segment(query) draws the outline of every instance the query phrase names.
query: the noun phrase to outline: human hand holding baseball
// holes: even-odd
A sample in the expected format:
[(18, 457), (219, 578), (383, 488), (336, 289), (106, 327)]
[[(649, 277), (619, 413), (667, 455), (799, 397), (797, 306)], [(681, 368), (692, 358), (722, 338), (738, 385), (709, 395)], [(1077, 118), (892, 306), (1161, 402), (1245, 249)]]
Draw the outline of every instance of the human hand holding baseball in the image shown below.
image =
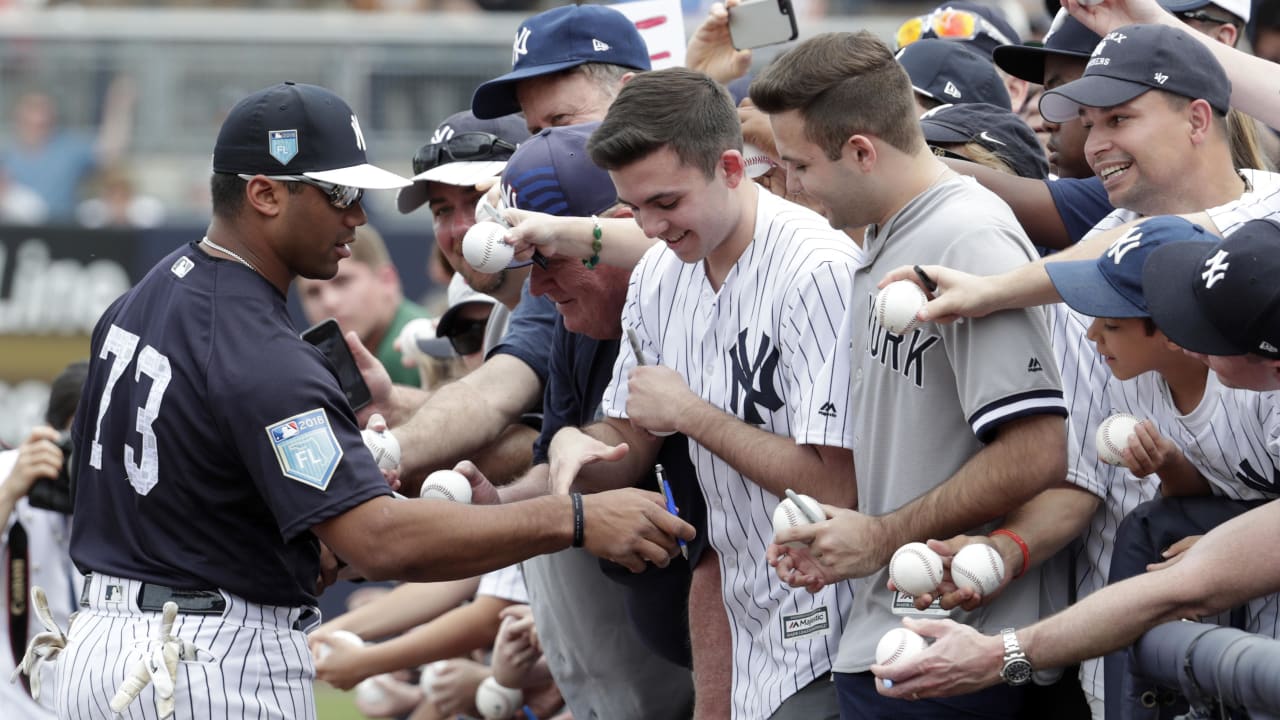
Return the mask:
[(656, 435), (668, 434), (681, 431), (680, 424), (681, 420), (688, 417), (693, 406), (705, 402), (691, 391), (683, 377), (673, 369), (659, 365), (633, 366), (628, 375), (628, 396), (626, 404), (626, 412), (633, 425)]
[[(960, 587), (954, 581), (952, 575), (952, 563), (957, 553), (969, 545), (981, 544), (993, 547), (1001, 556), (1006, 568), (1011, 566), (1012, 559), (1005, 556), (998, 542), (992, 538), (985, 536), (958, 535), (944, 541), (928, 540), (926, 544), (942, 558), (944, 567), (944, 576), (935, 593), (924, 593), (912, 597), (917, 610), (924, 611), (937, 599), (943, 609), (948, 610), (958, 607), (966, 611), (971, 611), (988, 603), (1001, 594), (1013, 577), (1013, 571), (1001, 574), (997, 587), (994, 591), (983, 594), (972, 586)], [(1017, 563), (1021, 562), (1020, 549), (1010, 541)], [(890, 589), (897, 590), (891, 579), (888, 584)]]
[(904, 626), (924, 637), (935, 639), (931, 645), (919, 653), (889, 665), (874, 665), (869, 669), (880, 680), (892, 680), (892, 687), (886, 687), (882, 681), (875, 684), (880, 695), (904, 699), (916, 699), (967, 694), (996, 684), (1000, 679), (1004, 648), (1001, 637), (983, 635), (973, 628), (948, 619), (942, 620), (904, 618)]
[(502, 215), (510, 226), (507, 236), (508, 243), (513, 246), (515, 259), (526, 262), (531, 259), (535, 250), (545, 257), (552, 257), (558, 254), (566, 253), (576, 257), (590, 257), (589, 242), (586, 246), (587, 253), (583, 256), (580, 250), (568, 246), (567, 238), (571, 236), (570, 224), (576, 223), (585, 223), (585, 235), (590, 238), (591, 219), (569, 218), (513, 208), (503, 208)]
[(692, 526), (666, 510), (665, 498), (660, 494), (631, 487), (583, 496), (584, 532), (584, 548), (596, 556), (624, 566), (633, 572), (642, 572), (649, 562), (663, 568), (679, 551), (676, 536), (690, 542), (696, 533)]
[(707, 74), (721, 84), (726, 84), (746, 74), (750, 67), (752, 54), (748, 49), (740, 50), (734, 49), (730, 33), (728, 9), (739, 4), (741, 0), (727, 0), (723, 3), (716, 2), (709, 7), (707, 16), (691, 35), (686, 50), (686, 67)]
[(1134, 426), (1134, 431), (1121, 455), (1125, 467), (1137, 477), (1143, 477), (1160, 472), (1183, 455), (1181, 451), (1172, 441), (1162, 435), (1151, 420), (1145, 419)]
[(427, 691), (427, 702), (431, 703), (442, 716), (451, 717), (461, 714), (480, 716), (475, 704), (476, 690), (486, 677), (490, 677), (491, 673), (488, 667), (470, 660), (456, 658), (435, 664), (434, 679)]
[(494, 678), (500, 685), (510, 688), (527, 688), (547, 679), (533, 674), (542, 653), (532, 612), (527, 604), (508, 606), (501, 611), (502, 622), (494, 645), (491, 665)]
[[(829, 519), (823, 522), (788, 528), (777, 532), (766, 556), (783, 581), (796, 586), (811, 586), (813, 581), (820, 581), (825, 584), (840, 580), (867, 576), (886, 566), (896, 546), (891, 548), (881, 519), (852, 510), (824, 504), (822, 508)], [(807, 549), (797, 549), (786, 545), (793, 542), (798, 542), (807, 545)], [(789, 578), (783, 574), (784, 569), (792, 571)]]
[(566, 427), (556, 433), (548, 449), (549, 461), (549, 493), (563, 495), (568, 494), (582, 467), (599, 462), (615, 462), (622, 459), (629, 451), (627, 443), (608, 445), (576, 428)]
[(342, 690), (350, 690), (371, 675), (367, 668), (369, 664), (368, 650), (365, 646), (352, 644), (338, 640), (330, 635), (327, 641), (323, 641), (328, 650), (321, 652), (315, 652), (315, 660), (316, 678)]
[[(404, 716), (423, 701), (424, 696), (418, 685), (408, 683), (386, 674), (380, 674), (370, 678), (358, 688), (353, 699), (355, 707), (365, 716), (371, 718), (394, 718)], [(368, 684), (374, 688), (374, 692), (361, 692)]]
[(931, 298), (916, 316), (923, 322), (948, 323), (966, 317), (982, 317), (1002, 308), (1002, 288), (997, 276), (991, 277), (978, 276), (937, 265), (928, 265), (920, 267), (936, 285), (936, 289), (926, 288), (912, 266), (907, 265), (893, 269), (880, 280), (878, 287), (882, 288), (894, 281), (907, 280), (919, 285)]
[(501, 504), (501, 499), (497, 490), (476, 465), (468, 460), (462, 460), (454, 466), (453, 470), (467, 478), (471, 485), (471, 505), (492, 505)]

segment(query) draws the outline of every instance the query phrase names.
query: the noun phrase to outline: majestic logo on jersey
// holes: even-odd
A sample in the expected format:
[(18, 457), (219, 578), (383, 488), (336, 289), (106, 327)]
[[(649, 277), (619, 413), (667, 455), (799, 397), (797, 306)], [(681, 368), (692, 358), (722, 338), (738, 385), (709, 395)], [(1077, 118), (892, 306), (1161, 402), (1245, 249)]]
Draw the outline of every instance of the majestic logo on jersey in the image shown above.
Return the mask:
[(269, 131), (269, 154), (283, 165), (287, 165), (299, 152), (298, 132), (295, 128), (290, 130), (277, 130)]
[(270, 439), (282, 471), (285, 476), (321, 490), (325, 490), (343, 454), (323, 407), (287, 418), (265, 428)]
[(1274, 495), (1280, 492), (1280, 471), (1273, 466), (1271, 470), (1271, 479), (1267, 478), (1260, 472), (1254, 468), (1248, 459), (1244, 459), (1240, 464), (1239, 469), (1234, 476), (1249, 487), (1269, 495)]
[(1216, 254), (1204, 263), (1207, 269), (1201, 276), (1205, 281), (1205, 289), (1210, 289), (1219, 281), (1225, 277), (1225, 273), (1230, 264), (1224, 261), (1228, 258), (1228, 253), (1224, 250), (1219, 250)]
[(869, 350), (871, 357), (879, 359), (880, 363), (907, 378), (918, 387), (923, 387), (924, 354), (941, 340), (937, 335), (925, 336), (924, 331), (927, 326), (914, 328), (911, 332), (910, 338), (893, 332), (882, 326), (877, 319), (873, 301), (868, 306), (868, 324)]
[(828, 609), (824, 606), (808, 612), (792, 615), (783, 615), (781, 619), (782, 623), (782, 635), (784, 640), (791, 640), (816, 635), (827, 635), (831, 627)]
[(839, 412), (833, 402), (823, 403), (817, 413), (828, 418), (835, 418)]
[(749, 351), (746, 345), (749, 330), (744, 329), (738, 336), (738, 342), (728, 350), (732, 365), (734, 382), (730, 392), (729, 408), (732, 413), (739, 414), (739, 390), (742, 390), (742, 410), (740, 415), (745, 422), (756, 425), (763, 425), (765, 421), (756, 406), (760, 406), (772, 413), (782, 408), (783, 402), (774, 387), (774, 379), (780, 357), (778, 349), (772, 346), (770, 336), (762, 334), (753, 359), (748, 356)]
[(1043, 367), (1037, 357), (1031, 357), (1028, 364), (1027, 369), (1027, 373), (1043, 372)]

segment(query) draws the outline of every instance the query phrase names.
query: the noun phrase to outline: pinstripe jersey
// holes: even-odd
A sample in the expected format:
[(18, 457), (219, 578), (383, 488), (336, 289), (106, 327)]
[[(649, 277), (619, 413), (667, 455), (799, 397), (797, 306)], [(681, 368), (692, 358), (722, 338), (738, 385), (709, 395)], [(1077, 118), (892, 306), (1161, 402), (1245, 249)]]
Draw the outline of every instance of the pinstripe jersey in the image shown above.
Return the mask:
[[(849, 357), (835, 340), (861, 254), (856, 245), (816, 213), (759, 190), (753, 238), (716, 293), (706, 277), (704, 262), (685, 264), (661, 242), (644, 255), (631, 276), (622, 326), (634, 328), (649, 358), (678, 371), (703, 400), (748, 423), (803, 444), (851, 448), (853, 428), (847, 411)], [(830, 669), (853, 594), (850, 582), (837, 583), (814, 594), (782, 585), (764, 559), (773, 534), (771, 515), (779, 500), (691, 439), (689, 450), (707, 506), (708, 539), (719, 555), (723, 596), (731, 630), (734, 655), (732, 690), (734, 718), (767, 718), (788, 697)], [(627, 375), (636, 362), (630, 346), (622, 342), (612, 382), (604, 394), (602, 408), (609, 417), (625, 418)]]
[(476, 594), (490, 596), (520, 604), (527, 604), (529, 599), (521, 566), (517, 564), (486, 573), (482, 576)]
[[(1270, 217), (1280, 214), (1280, 173), (1276, 173), (1253, 169), (1241, 169), (1237, 171), (1246, 182), (1247, 190), (1237, 199), (1204, 211), (1211, 217), (1222, 235), (1228, 234), (1241, 224), (1249, 220)], [(1138, 212), (1118, 207), (1103, 218), (1083, 237), (1086, 239), (1142, 217)]]
[[(882, 225), (869, 228), (864, 246), (869, 264), (857, 272), (851, 310), (845, 329), (852, 352), (852, 394), (859, 511), (875, 517), (891, 513), (945, 482), (992, 439), (1000, 425), (1030, 415), (1066, 413), (1044, 310), (1038, 309), (995, 313), (987, 317), (943, 325), (927, 323), (906, 334), (893, 333), (876, 321), (873, 309), (877, 283), (891, 269), (903, 265), (936, 263), (981, 274), (997, 273), (1031, 262), (1037, 255), (1006, 204), (970, 178), (954, 177), (936, 183), (910, 201)], [(887, 590), (888, 567), (860, 579), (835, 670), (861, 673), (873, 664), (877, 640), (889, 629), (900, 626), (900, 614), (916, 614), (910, 600)], [(1030, 570), (1026, 582), (1011, 585), (998, 599), (972, 613), (956, 612), (952, 618), (988, 633), (1033, 622), (1039, 617), (1039, 570)]]

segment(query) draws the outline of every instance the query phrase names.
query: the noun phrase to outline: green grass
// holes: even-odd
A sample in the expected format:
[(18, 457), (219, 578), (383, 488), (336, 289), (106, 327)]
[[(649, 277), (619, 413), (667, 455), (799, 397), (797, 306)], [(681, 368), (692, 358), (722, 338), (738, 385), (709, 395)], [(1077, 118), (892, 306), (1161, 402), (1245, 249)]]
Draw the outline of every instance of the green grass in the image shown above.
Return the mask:
[(321, 682), (316, 682), (315, 689), (317, 716), (317, 720), (361, 720), (365, 717), (355, 708), (352, 694), (337, 690)]

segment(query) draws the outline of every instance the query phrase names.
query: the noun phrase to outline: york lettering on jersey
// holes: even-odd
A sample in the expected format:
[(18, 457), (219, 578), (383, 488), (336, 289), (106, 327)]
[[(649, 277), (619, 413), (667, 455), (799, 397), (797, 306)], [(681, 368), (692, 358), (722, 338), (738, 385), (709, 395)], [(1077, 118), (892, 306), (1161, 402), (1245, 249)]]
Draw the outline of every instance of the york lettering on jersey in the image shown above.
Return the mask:
[(918, 387), (924, 388), (924, 354), (939, 343), (940, 339), (937, 335), (925, 335), (925, 330), (928, 326), (914, 328), (909, 337), (895, 333), (882, 326), (877, 320), (873, 302), (868, 307), (868, 336), (871, 340), (868, 346), (871, 357), (879, 359), (881, 365), (885, 366), (909, 379)]
[[(764, 420), (756, 405), (770, 412), (775, 412), (783, 407), (783, 401), (774, 388), (774, 380), (780, 356), (778, 349), (773, 346), (768, 335), (762, 334), (753, 358), (748, 355), (747, 339), (750, 329), (745, 329), (739, 334), (737, 343), (728, 350), (732, 365), (734, 382), (729, 399), (729, 410), (741, 416), (746, 423), (763, 426)], [(739, 414), (739, 390), (742, 390), (742, 410)]]

